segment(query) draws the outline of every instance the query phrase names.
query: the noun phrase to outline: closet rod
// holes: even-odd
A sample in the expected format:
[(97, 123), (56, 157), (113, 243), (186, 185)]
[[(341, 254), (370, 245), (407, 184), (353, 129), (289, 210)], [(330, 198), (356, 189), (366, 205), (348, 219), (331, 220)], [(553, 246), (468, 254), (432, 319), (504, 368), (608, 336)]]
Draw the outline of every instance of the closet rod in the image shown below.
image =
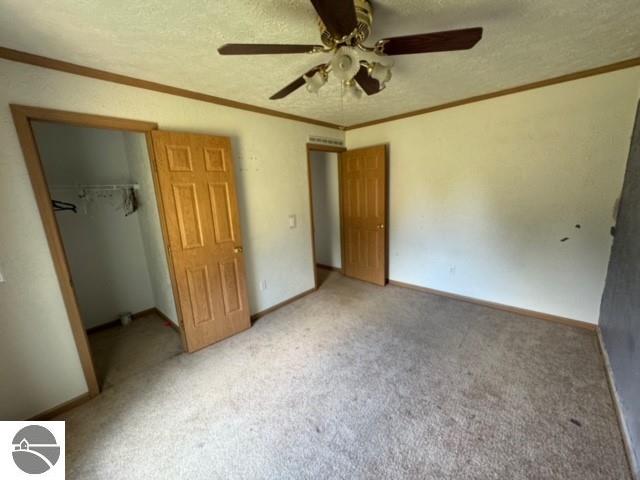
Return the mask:
[(53, 190), (69, 189), (78, 190), (116, 190), (133, 188), (135, 190), (140, 189), (139, 184), (112, 184), (98, 185), (80, 184), (78, 185), (54, 185), (50, 187)]

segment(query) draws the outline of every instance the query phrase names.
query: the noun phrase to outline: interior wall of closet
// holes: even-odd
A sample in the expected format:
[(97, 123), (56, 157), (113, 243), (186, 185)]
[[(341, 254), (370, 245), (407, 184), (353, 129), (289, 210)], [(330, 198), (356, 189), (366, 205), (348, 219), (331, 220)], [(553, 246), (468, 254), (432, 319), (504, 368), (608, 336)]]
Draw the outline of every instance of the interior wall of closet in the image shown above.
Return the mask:
[(34, 122), (33, 127), (70, 269), (83, 322), (87, 329), (111, 322), (126, 312), (136, 313), (155, 307), (177, 325), (178, 321), (164, 248), (145, 136), (139, 133), (81, 127), (47, 122)]

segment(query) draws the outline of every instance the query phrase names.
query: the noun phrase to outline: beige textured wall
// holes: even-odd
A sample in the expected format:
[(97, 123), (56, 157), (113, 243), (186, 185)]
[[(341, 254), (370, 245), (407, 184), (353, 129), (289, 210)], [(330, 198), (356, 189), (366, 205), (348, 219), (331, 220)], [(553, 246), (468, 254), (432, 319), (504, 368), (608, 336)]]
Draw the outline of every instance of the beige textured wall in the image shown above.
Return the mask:
[[(343, 138), (339, 131), (72, 75), (7, 61), (0, 60), (0, 264), (5, 282), (0, 284), (0, 419), (26, 418), (82, 394), (86, 388), (34, 197), (8, 105), (14, 103), (158, 122), (162, 129), (231, 136), (235, 156), (251, 310), (257, 312), (313, 287), (306, 160), (307, 135), (314, 134)], [(297, 216), (297, 227), (289, 230), (288, 217), (291, 213)], [(258, 289), (261, 280), (267, 281), (267, 290)]]
[(390, 279), (597, 324), (600, 301), (612, 242), (609, 230), (614, 222), (612, 212), (622, 186), (640, 80), (640, 68), (634, 68), (516, 94), (347, 132), (348, 149), (387, 142), (390, 146)]

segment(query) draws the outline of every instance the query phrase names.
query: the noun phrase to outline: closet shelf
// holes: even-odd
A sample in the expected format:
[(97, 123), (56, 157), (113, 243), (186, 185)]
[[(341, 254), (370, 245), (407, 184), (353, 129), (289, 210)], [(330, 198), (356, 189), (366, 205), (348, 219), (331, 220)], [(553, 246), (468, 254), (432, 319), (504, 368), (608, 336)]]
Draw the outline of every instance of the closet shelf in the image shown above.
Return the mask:
[(103, 191), (110, 190), (117, 190), (132, 189), (136, 190), (140, 189), (139, 184), (79, 184), (75, 185), (52, 185), (50, 188), (53, 190), (99, 190)]

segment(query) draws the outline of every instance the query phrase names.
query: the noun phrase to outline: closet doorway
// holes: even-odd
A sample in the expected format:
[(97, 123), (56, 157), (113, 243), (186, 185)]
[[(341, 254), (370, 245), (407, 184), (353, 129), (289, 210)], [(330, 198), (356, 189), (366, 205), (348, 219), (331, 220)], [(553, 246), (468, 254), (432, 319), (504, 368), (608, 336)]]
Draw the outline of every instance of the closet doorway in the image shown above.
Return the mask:
[(118, 384), (182, 352), (179, 322), (166, 255), (145, 134), (138, 132), (81, 126), (55, 122), (32, 121), (31, 125), (68, 266), (83, 326), (86, 331), (98, 381), (102, 389)]
[[(235, 186), (235, 173), (230, 138), (160, 131), (156, 123), (16, 105), (10, 106), (77, 349), (89, 391), (59, 408), (70, 408), (98, 394), (101, 382), (107, 384), (131, 374), (132, 364), (140, 375), (149, 367), (167, 357), (183, 351), (195, 351), (250, 327), (242, 242)], [(120, 334), (126, 336), (116, 353), (124, 353), (122, 361), (114, 360), (113, 351), (107, 354), (106, 366), (129, 368), (127, 372), (103, 371), (102, 359), (91, 353), (109, 345)], [(88, 337), (96, 333), (109, 338), (90, 347)], [(147, 353), (140, 349), (157, 336)]]

